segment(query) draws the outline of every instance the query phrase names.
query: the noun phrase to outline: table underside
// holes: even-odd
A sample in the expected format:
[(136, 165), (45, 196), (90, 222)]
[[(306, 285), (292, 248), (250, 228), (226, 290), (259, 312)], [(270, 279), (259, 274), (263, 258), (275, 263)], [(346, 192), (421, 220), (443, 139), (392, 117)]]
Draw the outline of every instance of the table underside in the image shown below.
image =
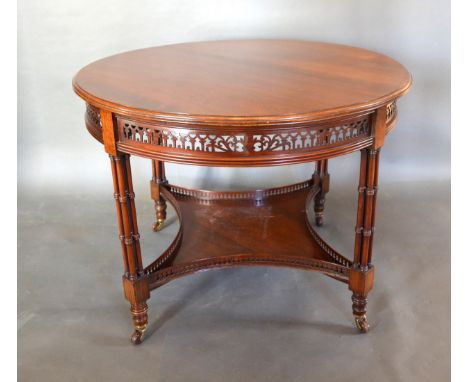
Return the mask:
[(332, 249), (318, 234), (310, 224), (309, 209), (311, 202), (320, 190), (311, 180), (283, 187), (262, 190), (224, 192), (192, 190), (172, 185), (166, 185), (161, 188), (162, 195), (176, 210), (180, 223), (180, 228), (173, 242), (163, 254), (143, 270), (148, 277), (150, 288), (153, 289), (175, 278), (206, 269), (247, 265), (272, 266), (284, 266), (317, 271), (347, 283), (352, 262)]

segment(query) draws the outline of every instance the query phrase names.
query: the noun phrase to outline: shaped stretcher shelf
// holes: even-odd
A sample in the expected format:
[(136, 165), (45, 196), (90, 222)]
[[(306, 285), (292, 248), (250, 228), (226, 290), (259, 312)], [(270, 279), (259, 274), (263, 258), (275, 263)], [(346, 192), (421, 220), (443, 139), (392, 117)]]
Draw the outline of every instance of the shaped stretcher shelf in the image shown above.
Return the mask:
[(198, 271), (214, 268), (244, 265), (285, 266), (317, 271), (347, 283), (351, 261), (340, 255), (324, 242), (311, 226), (307, 211), (319, 189), (309, 181), (293, 185), (265, 190), (224, 192), (192, 190), (170, 185), (162, 186), (162, 193), (165, 199), (173, 205), (180, 220), (180, 230), (170, 247), (156, 260), (145, 269), (151, 290), (175, 278)]

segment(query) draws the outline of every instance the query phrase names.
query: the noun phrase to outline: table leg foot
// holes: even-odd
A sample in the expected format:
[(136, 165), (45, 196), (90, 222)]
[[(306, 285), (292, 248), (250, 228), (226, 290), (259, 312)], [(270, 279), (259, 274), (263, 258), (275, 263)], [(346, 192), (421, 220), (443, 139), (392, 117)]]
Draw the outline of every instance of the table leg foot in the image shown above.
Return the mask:
[(164, 221), (157, 221), (153, 224), (152, 228), (153, 232), (157, 232), (161, 230), (162, 230), (162, 229), (164, 225)]
[(135, 330), (131, 337), (131, 342), (135, 345), (141, 344), (142, 343), (144, 338), (144, 334), (146, 330), (146, 326), (145, 328), (139, 329), (135, 329)]
[(370, 326), (367, 320), (366, 313), (367, 301), (367, 297), (368, 296), (356, 293), (353, 293), (352, 298), (352, 305), (355, 322), (357, 329), (362, 333), (366, 333), (370, 330)]
[(153, 232), (156, 232), (161, 231), (164, 226), (164, 220), (160, 219), (162, 220), (158, 220), (153, 224), (152, 228)]
[(366, 315), (361, 316), (355, 315), (355, 323), (358, 330), (363, 333), (367, 333), (369, 331), (370, 327), (370, 326), (367, 320)]
[(156, 232), (160, 231), (163, 227), (166, 219), (166, 212), (167, 206), (166, 201), (161, 197), (163, 196), (159, 196), (159, 200), (156, 200), (155, 203), (156, 216), (156, 220), (152, 227), (153, 231)]
[(135, 345), (140, 344), (143, 340), (145, 332), (147, 328), (148, 322), (148, 313), (147, 315), (148, 308), (146, 303), (141, 303), (143, 304), (138, 304), (132, 305), (131, 310), (134, 326), (134, 331), (131, 337), (131, 342)]
[(320, 207), (317, 202), (316, 200), (315, 211), (315, 221), (317, 226), (320, 227), (323, 225), (323, 216), (324, 204), (325, 200), (323, 197)]

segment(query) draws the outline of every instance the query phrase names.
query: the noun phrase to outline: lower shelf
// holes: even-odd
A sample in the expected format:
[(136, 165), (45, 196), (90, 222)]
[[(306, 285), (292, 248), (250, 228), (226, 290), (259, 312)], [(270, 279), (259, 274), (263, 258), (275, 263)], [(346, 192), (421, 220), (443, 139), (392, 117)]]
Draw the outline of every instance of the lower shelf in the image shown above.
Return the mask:
[(175, 278), (194, 272), (213, 268), (249, 265), (285, 266), (318, 271), (347, 283), (351, 262), (329, 247), (312, 228), (307, 217), (307, 206), (318, 191), (309, 181), (293, 185), (271, 189), (248, 192), (223, 192), (191, 190), (175, 186), (165, 186), (162, 192), (166, 200), (174, 205), (180, 220), (180, 230), (171, 246), (154, 262), (145, 269), (151, 288), (155, 288)]

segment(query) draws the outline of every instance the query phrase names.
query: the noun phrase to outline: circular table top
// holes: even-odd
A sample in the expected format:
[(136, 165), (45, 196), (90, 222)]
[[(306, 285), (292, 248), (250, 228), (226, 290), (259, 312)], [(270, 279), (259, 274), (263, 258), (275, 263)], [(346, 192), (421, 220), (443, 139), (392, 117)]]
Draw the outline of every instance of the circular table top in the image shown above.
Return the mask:
[(287, 40), (246, 40), (242, 41), (220, 41), (188, 43), (155, 47), (126, 52), (99, 60), (81, 69), (72, 81), (75, 92), (92, 105), (117, 113), (158, 120), (242, 123), (255, 120), (276, 123), (293, 119), (313, 121), (375, 109), (404, 94), (411, 87), (411, 76), (403, 66), (391, 58), (368, 50), (341, 45), (315, 42)]

